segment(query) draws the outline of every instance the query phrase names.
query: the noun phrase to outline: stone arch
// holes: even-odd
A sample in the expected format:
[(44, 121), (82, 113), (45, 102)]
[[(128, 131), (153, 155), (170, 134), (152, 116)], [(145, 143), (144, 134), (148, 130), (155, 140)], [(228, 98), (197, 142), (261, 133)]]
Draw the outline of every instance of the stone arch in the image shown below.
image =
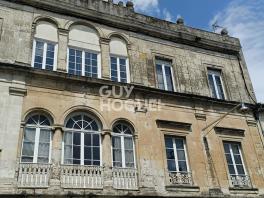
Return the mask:
[(112, 130), (115, 124), (119, 122), (124, 122), (131, 126), (134, 133), (133, 135), (137, 135), (138, 134), (137, 129), (133, 122), (132, 123), (129, 119), (123, 118), (118, 118), (116, 119), (111, 122), (110, 129)]
[(120, 39), (125, 41), (128, 47), (129, 46), (131, 45), (130, 39), (129, 41), (128, 37), (121, 33), (117, 32), (113, 32), (109, 34), (108, 34), (107, 38), (110, 39), (113, 37), (116, 37)]
[(24, 122), (25, 123), (29, 118), (30, 117), (35, 114), (41, 114), (47, 117), (49, 120), (52, 126), (53, 124), (54, 126), (56, 119), (55, 121), (55, 117), (54, 114), (50, 111), (44, 108), (32, 108), (25, 112), (22, 118), (22, 122)]
[(64, 126), (65, 123), (69, 117), (71, 115), (77, 112), (81, 112), (89, 114), (95, 118), (96, 118), (98, 122), (99, 122), (101, 126), (101, 129), (102, 131), (109, 128), (107, 127), (109, 126), (104, 117), (95, 109), (94, 108), (82, 105), (78, 105), (80, 106), (76, 106), (72, 107), (64, 112), (60, 119), (60, 124)]

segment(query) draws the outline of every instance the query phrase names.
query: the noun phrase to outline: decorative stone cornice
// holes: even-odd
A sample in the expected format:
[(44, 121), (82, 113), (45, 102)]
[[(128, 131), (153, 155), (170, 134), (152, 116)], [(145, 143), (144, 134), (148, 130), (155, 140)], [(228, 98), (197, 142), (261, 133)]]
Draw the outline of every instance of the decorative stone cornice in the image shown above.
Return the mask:
[[(186, 25), (180, 25), (155, 18), (136, 13), (129, 7), (121, 6), (100, 0), (101, 1), (81, 0), (59, 0), (61, 1), (47, 0), (43, 1), (39, 0), (14, 0), (11, 2), (32, 6), (41, 9), (65, 15), (92, 21), (117, 28), (135, 32), (171, 41), (214, 51), (217, 51), (230, 54), (238, 54), (241, 48), (240, 43), (238, 39), (221, 35), (185, 26)], [(197, 37), (199, 38), (199, 42), (197, 41)]]
[(156, 120), (158, 128), (160, 128), (172, 130), (178, 130), (191, 132), (191, 124), (189, 123), (178, 122), (174, 121), (160, 120)]
[(15, 87), (9, 87), (9, 94), (11, 95), (18, 96), (22, 96), (22, 97), (26, 96), (27, 92), (27, 89), (23, 88)]
[(218, 127), (213, 128), (215, 129), (216, 134), (228, 136), (237, 136), (244, 137), (245, 130), (241, 129), (232, 128)]
[(257, 122), (254, 120), (247, 120), (247, 125), (252, 127), (256, 127), (257, 126)]

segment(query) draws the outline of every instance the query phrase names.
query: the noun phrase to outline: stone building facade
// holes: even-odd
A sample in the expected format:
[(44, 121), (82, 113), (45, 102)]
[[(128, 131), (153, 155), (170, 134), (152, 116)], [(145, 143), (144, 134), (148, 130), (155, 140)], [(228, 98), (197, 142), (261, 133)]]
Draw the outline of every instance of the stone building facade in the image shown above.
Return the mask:
[(217, 34), (185, 26), (182, 20), (172, 23), (135, 13), (132, 2), (115, 4), (111, 1), (95, 0), (30, 0), (0, 0), (0, 105), (0, 196), (5, 197), (11, 196), (32, 197), (40, 196), (49, 197), (131, 197), (135, 196), (170, 197), (257, 197), (264, 196), (264, 164), (263, 139), (252, 111), (239, 112), (241, 101), (254, 110), (255, 98), (252, 86), (238, 39), (230, 37), (224, 32)]

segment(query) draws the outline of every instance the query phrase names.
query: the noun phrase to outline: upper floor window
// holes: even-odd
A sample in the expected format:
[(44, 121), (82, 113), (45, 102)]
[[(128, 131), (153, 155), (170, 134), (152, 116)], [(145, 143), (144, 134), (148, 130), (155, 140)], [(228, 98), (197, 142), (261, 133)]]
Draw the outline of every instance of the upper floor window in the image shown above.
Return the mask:
[(221, 72), (218, 70), (214, 70), (210, 69), (208, 70), (208, 74), (209, 86), (211, 91), (212, 97), (219, 99), (225, 99), (225, 97), (223, 85), (221, 77)]
[(120, 122), (120, 123), (115, 124), (113, 128), (112, 139), (112, 145), (113, 165), (114, 167), (131, 168), (135, 167), (134, 145), (133, 135), (133, 131), (132, 127), (128, 124), (124, 122)]
[(36, 114), (32, 116), (27, 120), (26, 125), (24, 132), (23, 145), (22, 144), (21, 162), (24, 163), (50, 163), (50, 159), (51, 151), (50, 152), (51, 144), (51, 133), (50, 120), (45, 116), (40, 114)]
[(71, 117), (70, 117), (66, 123), (66, 130), (64, 134), (64, 139), (63, 143), (64, 147), (64, 164), (88, 165), (101, 165), (101, 143), (100, 134), (99, 129), (100, 131), (99, 125), (96, 120), (92, 117), (84, 113), (78, 113)]
[(224, 142), (224, 146), (225, 154), (228, 166), (230, 176), (231, 175), (244, 175), (246, 174), (245, 170), (242, 156), (241, 151), (240, 145), (239, 143), (229, 142)]
[(41, 22), (37, 24), (36, 28), (36, 32), (34, 37), (33, 48), (32, 63), (32, 67), (40, 69), (52, 70), (56, 70), (57, 64), (57, 56), (58, 46), (57, 29), (53, 24), (46, 22)]
[(170, 91), (174, 91), (174, 82), (173, 71), (172, 66), (170, 62), (160, 60), (156, 60), (156, 68), (157, 80), (158, 88), (164, 90)]
[(169, 136), (165, 136), (165, 141), (166, 151), (167, 161), (168, 171), (171, 172), (189, 172), (186, 149), (185, 139), (183, 138)]
[(112, 39), (111, 37), (110, 48), (110, 72), (111, 80), (114, 81), (128, 83), (130, 82), (129, 61), (128, 60), (127, 46), (125, 41), (119, 38), (115, 37), (113, 37)]
[(86, 26), (76, 25), (71, 28), (69, 35), (68, 59), (68, 73), (76, 75), (99, 78), (101, 77), (101, 57), (100, 50), (99, 37), (94, 29)]

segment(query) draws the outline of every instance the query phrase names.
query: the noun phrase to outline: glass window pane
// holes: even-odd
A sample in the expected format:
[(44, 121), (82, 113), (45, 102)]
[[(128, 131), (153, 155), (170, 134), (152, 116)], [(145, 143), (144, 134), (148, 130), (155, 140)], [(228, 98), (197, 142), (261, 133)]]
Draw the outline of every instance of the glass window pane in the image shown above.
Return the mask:
[(245, 174), (244, 170), (243, 165), (236, 165), (237, 171), (239, 175), (245, 175)]
[(92, 158), (92, 151), (91, 147), (85, 147), (84, 150), (84, 159), (88, 159), (91, 160)]
[(113, 162), (115, 163), (116, 162), (118, 166), (120, 162), (120, 166), (122, 166), (122, 158), (121, 149), (113, 149)]
[(73, 144), (76, 145), (80, 145), (81, 143), (80, 144), (81, 138), (81, 134), (79, 133), (73, 133)]
[(216, 92), (216, 88), (214, 84), (213, 75), (212, 74), (208, 74), (209, 86), (211, 90), (211, 93), (213, 98), (217, 98)]
[(76, 159), (81, 159), (80, 152), (81, 147), (79, 146), (73, 146), (73, 158)]
[(70, 132), (65, 132), (64, 139), (64, 144), (72, 145), (72, 133)]
[(34, 128), (26, 128), (24, 135), (24, 141), (31, 142), (35, 142), (35, 133), (36, 129)]
[(93, 147), (93, 159), (96, 160), (100, 160), (100, 147)]
[(22, 155), (27, 156), (34, 156), (34, 143), (28, 142), (24, 142), (23, 145)]
[(125, 163), (128, 164), (134, 163), (134, 155), (133, 150), (126, 150), (125, 153)]
[(45, 164), (49, 163), (49, 158), (45, 157), (38, 157), (38, 158), (37, 162), (40, 163), (45, 163)]
[(158, 87), (159, 89), (163, 89), (164, 91), (165, 88), (163, 76), (162, 66), (158, 64), (156, 66), (157, 79), (158, 83)]
[(226, 159), (228, 164), (233, 164), (233, 163), (232, 159), (231, 154), (226, 154)]
[(100, 138), (99, 134), (95, 134), (91, 135), (93, 136), (93, 146), (100, 146)]
[(179, 171), (186, 172), (187, 172), (187, 166), (186, 161), (180, 161), (178, 162), (179, 164)]
[(126, 150), (133, 150), (133, 138), (131, 137), (125, 137), (124, 140), (124, 145)]
[(64, 158), (72, 158), (73, 157), (72, 154), (72, 146), (66, 145), (64, 147)]
[(166, 149), (167, 160), (168, 159), (175, 159), (174, 150), (172, 149)]
[(239, 145), (237, 144), (232, 144), (232, 148), (233, 154), (240, 154), (239, 149)]
[(178, 149), (184, 149), (184, 140), (182, 139), (175, 139), (176, 147)]
[(234, 155), (235, 163), (238, 164), (242, 164), (241, 156), (239, 155)]
[(220, 76), (215, 76), (215, 78), (216, 82), (219, 95), (219, 99), (225, 99), (224, 94), (223, 88)]
[(177, 150), (178, 161), (179, 160), (186, 160), (185, 155), (185, 154), (184, 150)]
[(113, 136), (112, 139), (112, 144), (113, 148), (117, 148), (121, 149), (121, 139), (122, 138), (118, 137)]
[(39, 143), (38, 152), (38, 156), (41, 157), (49, 157), (49, 153), (50, 145), (49, 143)]
[(84, 145), (87, 146), (91, 146), (92, 145), (91, 140), (91, 134), (87, 133), (85, 133), (84, 136)]
[(232, 165), (228, 165), (229, 173), (229, 174), (233, 175), (237, 174), (235, 172), (234, 166)]
[(81, 161), (79, 160), (73, 159), (72, 162), (73, 164), (80, 165), (81, 163)]
[(224, 147), (225, 153), (230, 153), (229, 146), (229, 144), (225, 143), (224, 142)]
[(174, 160), (167, 160), (168, 170), (169, 171), (176, 171), (176, 165)]
[(50, 139), (51, 133), (49, 129), (41, 129), (40, 131), (40, 135), (39, 142), (49, 143), (51, 138)]
[(165, 72), (167, 84), (167, 90), (169, 91), (173, 91), (173, 82), (171, 72), (171, 67), (165, 66)]
[(22, 155), (21, 162), (28, 163), (26, 162), (31, 163), (33, 162), (33, 157), (29, 157), (23, 156)]
[(170, 137), (165, 137), (165, 144), (167, 148), (173, 148), (173, 139)]

